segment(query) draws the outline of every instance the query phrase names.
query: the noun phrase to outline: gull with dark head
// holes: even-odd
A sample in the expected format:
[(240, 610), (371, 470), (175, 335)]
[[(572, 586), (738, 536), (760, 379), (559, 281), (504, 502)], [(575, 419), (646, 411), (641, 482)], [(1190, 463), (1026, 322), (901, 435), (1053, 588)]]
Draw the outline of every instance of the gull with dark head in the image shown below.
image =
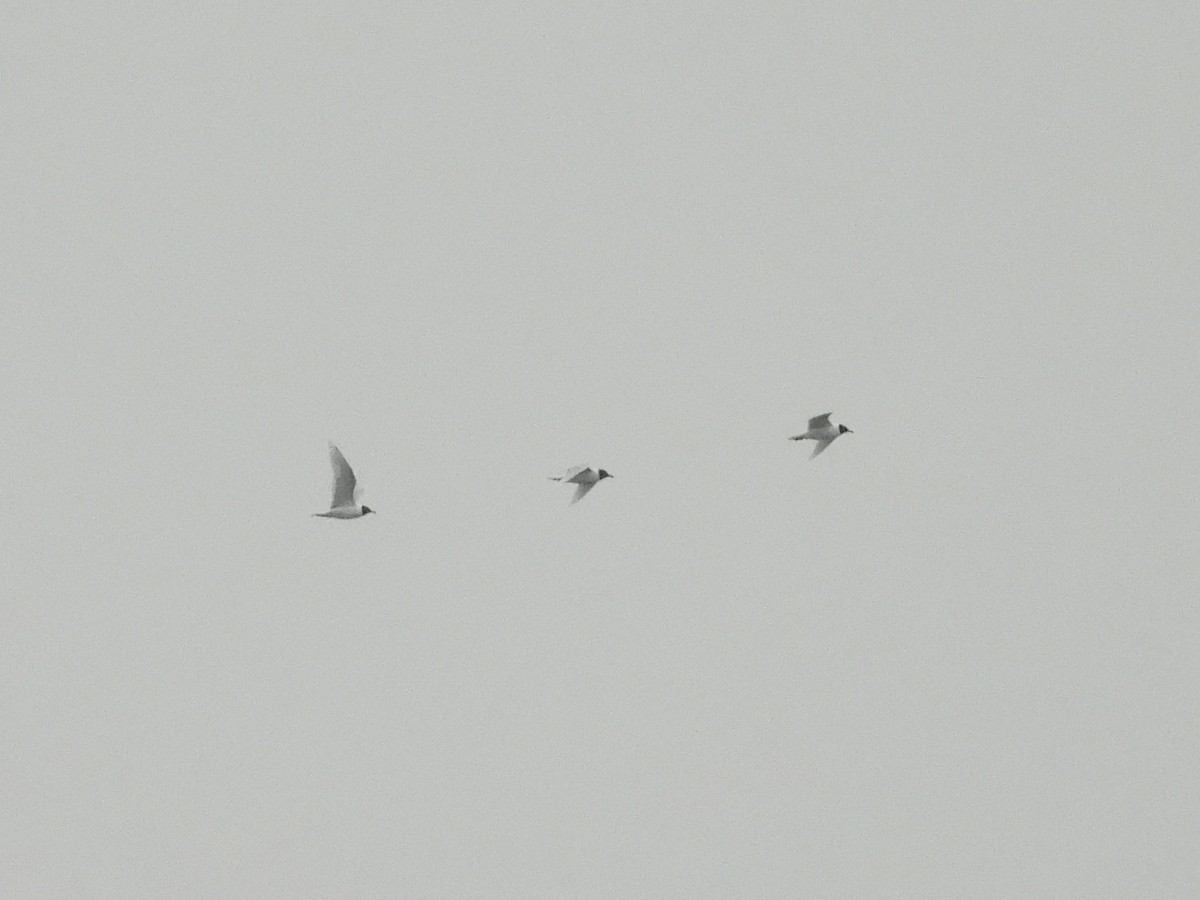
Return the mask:
[(834, 424), (830, 422), (831, 412), (811, 418), (808, 422), (808, 430), (804, 433), (791, 437), (790, 440), (797, 441), (806, 439), (815, 441), (816, 445), (810, 457), (814, 458), (825, 450), (836, 438), (845, 433), (853, 433), (852, 430), (841, 424)]
[(333, 482), (331, 508), (328, 512), (313, 514), (314, 516), (341, 519), (353, 519), (375, 512), (368, 507), (359, 504), (359, 497), (361, 490), (357, 485), (356, 478), (351, 468), (337, 446), (330, 442), (330, 456), (333, 473)]
[(613, 477), (603, 469), (596, 471), (585, 465), (578, 465), (557, 476), (551, 476), (550, 480), (558, 481), (577, 485), (571, 504), (578, 502), (601, 480)]

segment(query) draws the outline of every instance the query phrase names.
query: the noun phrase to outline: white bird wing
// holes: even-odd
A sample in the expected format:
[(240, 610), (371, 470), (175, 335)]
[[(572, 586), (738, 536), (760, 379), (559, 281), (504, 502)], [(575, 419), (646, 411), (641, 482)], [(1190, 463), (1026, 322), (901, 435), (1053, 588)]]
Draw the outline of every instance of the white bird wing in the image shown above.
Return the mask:
[(330, 456), (333, 473), (333, 483), (331, 508), (346, 507), (356, 505), (357, 487), (355, 475), (340, 450), (331, 441), (330, 446)]
[(579, 501), (594, 487), (597, 482), (591, 482), (589, 483), (578, 483), (578, 486), (571, 502), (571, 504), (577, 503)]
[(586, 464), (571, 467), (560, 476), (552, 476), (551, 480), (573, 483), (580, 483), (581, 476), (586, 480), (590, 472), (594, 475)]
[(808, 428), (811, 431), (830, 426), (830, 418), (833, 413), (826, 413), (812, 418), (808, 422)]
[(810, 457), (810, 459), (814, 458), (821, 453), (833, 442), (834, 438), (829, 438), (817, 441), (813, 451)]

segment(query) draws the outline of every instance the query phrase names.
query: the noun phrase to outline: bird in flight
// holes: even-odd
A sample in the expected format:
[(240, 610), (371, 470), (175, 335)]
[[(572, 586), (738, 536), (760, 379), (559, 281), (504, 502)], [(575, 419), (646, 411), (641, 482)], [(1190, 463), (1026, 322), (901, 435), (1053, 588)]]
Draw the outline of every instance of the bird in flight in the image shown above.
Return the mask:
[(569, 469), (560, 476), (551, 476), (550, 480), (558, 481), (577, 485), (571, 504), (578, 502), (601, 480), (613, 477), (603, 469), (596, 471), (585, 465), (580, 465)]
[(331, 441), (330, 446), (330, 457), (333, 473), (333, 482), (331, 508), (327, 512), (312, 514), (315, 516), (342, 519), (353, 519), (375, 512), (368, 507), (360, 505), (359, 500), (360, 489), (357, 485), (355, 475), (340, 450)]
[(797, 441), (806, 439), (815, 441), (816, 445), (810, 457), (814, 458), (821, 453), (838, 437), (844, 433), (853, 433), (852, 430), (841, 424), (834, 424), (830, 422), (831, 412), (808, 419), (808, 430), (802, 434), (791, 437), (790, 440)]

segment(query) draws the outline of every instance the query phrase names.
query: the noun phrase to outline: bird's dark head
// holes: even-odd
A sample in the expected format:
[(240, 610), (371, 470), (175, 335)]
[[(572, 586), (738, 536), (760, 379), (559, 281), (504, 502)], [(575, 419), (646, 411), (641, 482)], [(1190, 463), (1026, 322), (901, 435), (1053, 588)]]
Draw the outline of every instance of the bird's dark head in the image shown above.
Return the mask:
[(596, 480), (601, 480), (605, 478), (609, 478), (614, 477), (604, 469), (600, 469), (598, 472), (598, 479)]
[(853, 433), (851, 429), (850, 429), (844, 425), (839, 425), (839, 434), (848, 433)]
[(374, 513), (375, 511), (366, 506), (363, 506), (362, 509), (363, 516), (370, 513)]

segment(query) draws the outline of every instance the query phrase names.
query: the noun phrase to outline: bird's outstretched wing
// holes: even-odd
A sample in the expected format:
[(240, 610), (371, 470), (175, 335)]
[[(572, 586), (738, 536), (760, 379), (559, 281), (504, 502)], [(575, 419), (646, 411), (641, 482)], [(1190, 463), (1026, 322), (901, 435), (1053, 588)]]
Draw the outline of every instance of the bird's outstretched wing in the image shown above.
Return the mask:
[(351, 468), (337, 446), (330, 442), (330, 456), (333, 473), (333, 480), (331, 508), (352, 506), (356, 504), (356, 478)]
[(817, 441), (810, 458), (811, 459), (822, 453), (833, 441), (833, 438), (829, 439)]
[(572, 483), (579, 483), (580, 476), (586, 477), (591, 470), (585, 463), (571, 468), (559, 476), (551, 476), (551, 480)]
[(826, 413), (812, 418), (808, 422), (809, 431), (829, 426), (832, 413)]
[(589, 483), (579, 483), (570, 505), (578, 502), (594, 487), (597, 482), (593, 482)]

